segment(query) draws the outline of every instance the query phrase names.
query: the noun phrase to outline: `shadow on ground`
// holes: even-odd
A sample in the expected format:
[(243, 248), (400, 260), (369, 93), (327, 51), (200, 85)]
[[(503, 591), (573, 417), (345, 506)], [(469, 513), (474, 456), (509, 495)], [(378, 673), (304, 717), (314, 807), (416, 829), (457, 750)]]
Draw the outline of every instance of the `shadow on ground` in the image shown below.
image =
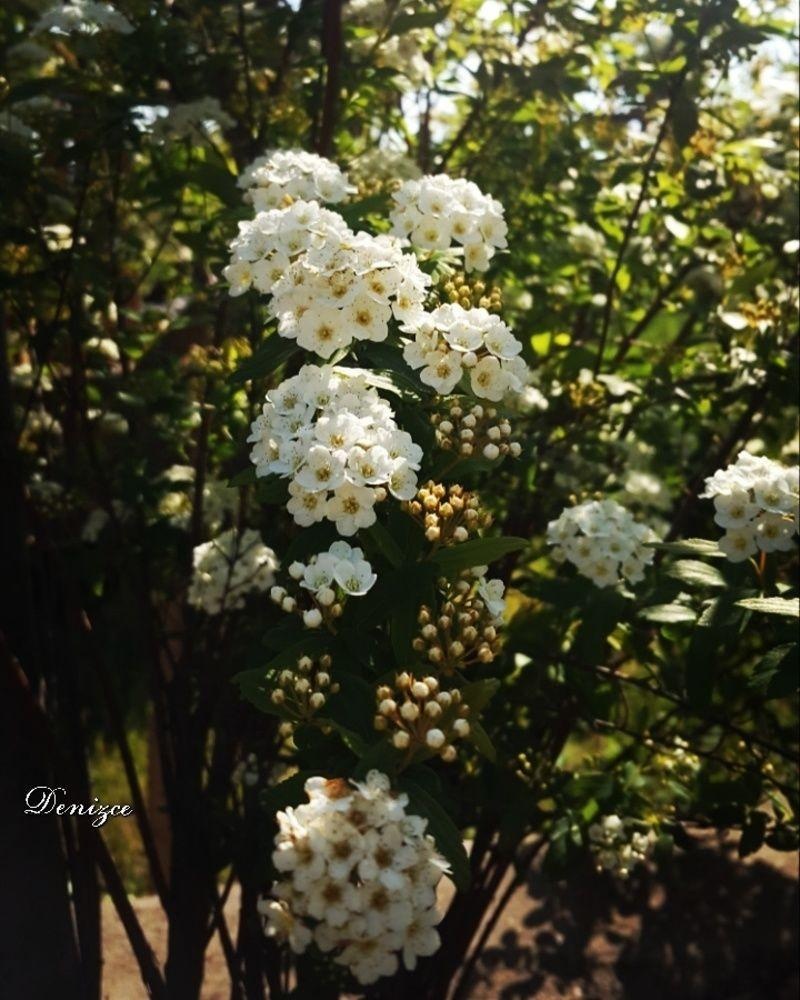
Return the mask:
[(561, 997), (595, 1000), (794, 1000), (798, 995), (798, 884), (794, 868), (796, 860), (785, 855), (743, 864), (732, 851), (715, 848), (680, 854), (660, 866), (658, 875), (645, 873), (620, 886), (593, 871), (570, 887), (552, 883), (538, 871), (531, 872), (526, 889), (516, 893), (476, 967), (465, 995), (472, 1000), (517, 1000), (534, 997), (544, 1000)]

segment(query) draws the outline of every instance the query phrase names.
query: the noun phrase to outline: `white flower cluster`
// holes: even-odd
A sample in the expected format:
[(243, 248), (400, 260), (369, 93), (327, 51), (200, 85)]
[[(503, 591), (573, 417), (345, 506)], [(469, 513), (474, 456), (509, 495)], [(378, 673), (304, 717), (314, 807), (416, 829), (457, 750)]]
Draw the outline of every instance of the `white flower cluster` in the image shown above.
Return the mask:
[(393, 195), (395, 206), (390, 215), (394, 234), (408, 238), (415, 247), (431, 250), (447, 250), (453, 243), (462, 244), (465, 270), (486, 270), (496, 250), (507, 247), (507, 227), (502, 204), (490, 196), (484, 195), (474, 183), (463, 179), (455, 179), (443, 174), (405, 181)]
[[(163, 481), (180, 487), (164, 494), (160, 499), (158, 505), (158, 514), (167, 518), (174, 527), (186, 530), (190, 526), (194, 501), (194, 489), (195, 471), (192, 466), (174, 465), (164, 471), (159, 478)], [(233, 514), (237, 508), (239, 499), (238, 490), (228, 486), (224, 483), (211, 477), (206, 477), (203, 486), (203, 523), (211, 534), (217, 533), (228, 516)]]
[(362, 549), (354, 547), (343, 541), (336, 541), (330, 546), (329, 551), (312, 556), (307, 565), (297, 561), (290, 565), (289, 573), (300, 585), (316, 595), (317, 599), (324, 603), (330, 603), (331, 598), (329, 592), (333, 592), (333, 587), (337, 585), (349, 596), (363, 596), (371, 589), (377, 579), (370, 563), (365, 560)]
[(655, 551), (647, 545), (658, 540), (651, 528), (637, 522), (625, 508), (611, 500), (585, 502), (573, 508), (566, 508), (558, 518), (547, 525), (547, 542), (557, 547), (553, 553), (556, 558), (570, 560), (580, 573), (600, 588), (620, 582), (620, 572), (632, 585), (644, 579), (644, 568), (653, 561)]
[(365, 558), (362, 549), (351, 546), (346, 542), (340, 540), (333, 543), (328, 551), (311, 556), (307, 564), (296, 560), (289, 566), (288, 573), (310, 596), (313, 606), (304, 610), (299, 608), (297, 599), (287, 593), (286, 587), (273, 586), (270, 593), (272, 600), (287, 612), (301, 611), (305, 626), (316, 629), (330, 618), (337, 618), (342, 615), (344, 602), (351, 596), (364, 596), (372, 587), (378, 578)]
[(440, 945), (435, 887), (448, 866), (425, 831), (428, 821), (406, 812), (407, 795), (391, 793), (389, 778), (373, 769), (362, 784), (314, 777), (304, 783), (309, 802), (276, 814), (279, 826), (272, 861), (284, 878), (272, 887), (278, 901), (262, 901), (259, 908), (264, 916), (266, 933), (287, 939), (292, 950), (302, 954), (313, 941), (323, 952), (336, 952), (334, 962), (347, 967), (363, 986), (398, 971), (400, 951), (406, 968), (415, 969), (418, 956), (434, 955)]
[(350, 536), (376, 522), (374, 504), (386, 498), (387, 489), (396, 499), (409, 500), (415, 495), (422, 451), (407, 433), (396, 426), (393, 411), (361, 373), (329, 366), (305, 365), (299, 372), (268, 393), (261, 413), (253, 423), (248, 441), (253, 444), (250, 456), (259, 477), (274, 474), (290, 479), (288, 510), (301, 527), (326, 519), (334, 522), (340, 535)]
[(605, 870), (623, 879), (627, 878), (634, 867), (648, 858), (652, 853), (655, 842), (654, 832), (650, 829), (646, 833), (632, 829), (633, 821), (611, 814), (602, 817), (600, 821), (591, 825), (588, 830), (589, 838), (596, 860), (598, 870)]
[(231, 263), (223, 270), (233, 296), (241, 294), (252, 286), (271, 297), (270, 308), (281, 336), (296, 340), (299, 346), (326, 358), (357, 340), (385, 341), (391, 316), (408, 325), (423, 316), (423, 303), (431, 278), (420, 269), (414, 255), (403, 253), (398, 240), (385, 235), (375, 237), (363, 232), (353, 233), (339, 215), (312, 202), (297, 201), (286, 208), (260, 212), (252, 221), (239, 223), (239, 235), (231, 242)]
[(344, 220), (335, 212), (322, 208), (316, 202), (299, 200), (284, 208), (261, 211), (251, 220), (238, 222), (239, 235), (230, 243), (231, 262), (222, 272), (229, 284), (231, 296), (241, 295), (252, 286), (264, 294), (270, 294), (275, 284), (287, 270), (292, 260), (312, 246), (340, 243), (350, 232)]
[(41, 15), (34, 27), (33, 34), (54, 30), (59, 33), (68, 34), (75, 32), (86, 34), (92, 34), (105, 30), (125, 34), (133, 32), (134, 28), (127, 18), (107, 3), (93, 0), (71, 0), (71, 2), (55, 5)]
[(187, 597), (188, 603), (212, 616), (227, 610), (243, 608), (246, 594), (256, 591), (264, 591), (272, 585), (278, 562), (272, 549), (264, 545), (258, 532), (252, 529), (245, 529), (242, 533), (235, 529), (230, 529), (214, 539), (195, 547), (193, 555), (193, 575)]
[(289, 202), (300, 200), (336, 203), (343, 201), (353, 189), (348, 183), (348, 178), (335, 163), (319, 155), (299, 150), (272, 150), (254, 160), (242, 173), (238, 179), (238, 186), (245, 190), (245, 200), (251, 202), (257, 212), (285, 206)]
[(718, 544), (731, 562), (740, 562), (759, 552), (791, 551), (798, 528), (798, 467), (789, 468), (765, 457), (756, 456), (742, 450), (733, 464), (716, 472), (705, 481), (705, 491), (699, 496), (714, 499), (715, 522), (726, 531)]
[(414, 340), (406, 344), (403, 352), (404, 360), (413, 369), (420, 369), (420, 380), (444, 396), (452, 393), (465, 373), (469, 372), (471, 389), (476, 396), (496, 402), (509, 392), (520, 393), (528, 380), (528, 367), (519, 356), (522, 346), (502, 320), (483, 308), (464, 309), (461, 305), (447, 303), (426, 314), (404, 329), (414, 333)]
[(204, 97), (193, 101), (176, 104), (168, 108), (167, 113), (154, 121), (152, 130), (154, 135), (162, 139), (170, 138), (177, 139), (190, 137), (196, 132), (211, 132), (224, 128), (232, 128), (235, 124), (234, 119), (223, 109), (219, 101), (212, 97)]
[(349, 347), (353, 341), (383, 341), (387, 338), (391, 316), (403, 323), (414, 324), (423, 314), (423, 302), (431, 279), (419, 267), (415, 257), (402, 251), (399, 241), (389, 236), (372, 236), (364, 232), (354, 233), (346, 230), (331, 232), (324, 245), (312, 245), (290, 265), (284, 274), (272, 287), (271, 313), (277, 318), (280, 336), (297, 340), (298, 345), (327, 359), (336, 351)]

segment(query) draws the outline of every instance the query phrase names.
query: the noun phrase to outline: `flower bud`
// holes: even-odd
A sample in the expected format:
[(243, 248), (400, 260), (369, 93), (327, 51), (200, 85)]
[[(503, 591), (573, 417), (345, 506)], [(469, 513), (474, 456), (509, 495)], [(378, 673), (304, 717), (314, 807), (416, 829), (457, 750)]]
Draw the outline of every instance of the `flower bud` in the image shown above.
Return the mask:
[(442, 713), (442, 707), (435, 701), (429, 701), (425, 706), (425, 715), (431, 719), (437, 719)]
[(400, 707), (400, 714), (406, 721), (413, 722), (418, 718), (420, 713), (419, 708), (415, 702), (407, 701)]
[(396, 704), (394, 700), (390, 698), (386, 698), (381, 701), (378, 707), (378, 712), (384, 716), (392, 716), (396, 710)]
[(453, 732), (459, 737), (464, 738), (470, 733), (470, 726), (466, 719), (458, 718), (453, 722)]
[(409, 734), (404, 731), (398, 731), (393, 735), (392, 740), (393, 745), (398, 749), (404, 750), (409, 746), (410, 740)]
[(299, 581), (303, 577), (306, 567), (304, 564), (298, 561), (293, 561), (288, 569), (289, 574), (294, 580)]
[(483, 454), (488, 460), (495, 461), (499, 456), (500, 452), (496, 444), (492, 443), (487, 443), (483, 449)]
[(411, 691), (413, 696), (419, 699), (424, 699), (428, 697), (430, 693), (428, 686), (423, 682), (417, 681), (412, 684)]
[(451, 763), (455, 760), (457, 755), (455, 747), (451, 744), (442, 749), (440, 755), (441, 759), (447, 763)]
[(310, 707), (316, 710), (324, 706), (326, 700), (324, 695), (320, 692), (314, 692), (309, 699)]
[(282, 609), (286, 612), (290, 613), (294, 611), (297, 606), (297, 601), (292, 597), (288, 596), (283, 599), (281, 605)]
[(275, 585), (270, 590), (270, 597), (275, 603), (280, 604), (286, 596), (286, 592), (285, 588)]
[(316, 676), (316, 683), (318, 687), (323, 688), (328, 686), (330, 682), (330, 677), (328, 673), (324, 672), (319, 672)]
[(460, 525), (455, 529), (453, 533), (453, 537), (456, 542), (463, 542), (467, 540), (469, 536), (469, 534), (466, 528)]
[(440, 729), (430, 729), (426, 735), (425, 740), (427, 746), (433, 749), (439, 749), (445, 744), (445, 735)]
[(318, 628), (322, 623), (322, 614), (317, 608), (313, 608), (303, 612), (303, 621), (307, 628)]

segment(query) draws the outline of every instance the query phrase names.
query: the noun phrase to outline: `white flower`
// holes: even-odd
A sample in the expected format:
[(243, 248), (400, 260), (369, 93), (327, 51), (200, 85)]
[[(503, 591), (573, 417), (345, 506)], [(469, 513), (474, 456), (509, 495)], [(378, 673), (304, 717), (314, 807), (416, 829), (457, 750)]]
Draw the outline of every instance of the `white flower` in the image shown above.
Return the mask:
[(453, 352), (448, 354), (433, 350), (425, 355), (424, 360), (425, 366), (420, 373), (421, 381), (432, 387), (441, 395), (447, 395), (451, 393), (462, 376), (463, 370), (457, 354)]
[(287, 939), (294, 952), (303, 953), (312, 941), (325, 953), (331, 953), (336, 963), (346, 966), (364, 986), (397, 972), (400, 953), (408, 969), (414, 969), (418, 957), (433, 954), (439, 946), (434, 886), (449, 868), (426, 833), (426, 820), (406, 813), (407, 796), (392, 794), (388, 776), (372, 770), (364, 782), (348, 785), (345, 781), (311, 777), (305, 784), (309, 802), (277, 813), (278, 828), (272, 860), (281, 877), (271, 890), (278, 901), (261, 901), (258, 908), (265, 921), (265, 933)]
[(325, 512), (328, 519), (334, 521), (340, 534), (347, 536), (355, 534), (359, 529), (371, 526), (376, 520), (376, 515), (373, 508), (376, 501), (375, 491), (371, 488), (349, 484), (345, 484), (336, 490), (332, 498), (328, 500)]
[(604, 816), (597, 822), (592, 824), (588, 830), (588, 838), (598, 869), (607, 871), (623, 879), (627, 878), (635, 866), (647, 860), (655, 846), (655, 833), (650, 827), (645, 831), (635, 829), (635, 820), (612, 814)]
[(798, 528), (798, 468), (788, 468), (763, 456), (755, 456), (743, 450), (732, 465), (717, 471), (705, 481), (705, 489), (701, 496), (713, 498), (715, 511), (714, 521), (727, 532), (719, 541), (720, 548), (731, 562), (740, 562), (754, 555), (759, 549), (763, 552), (791, 551)]
[(354, 561), (342, 560), (337, 563), (334, 575), (336, 581), (349, 596), (362, 596), (368, 592), (377, 580), (377, 576), (372, 570), (371, 564), (365, 560)]
[(56, 4), (40, 16), (33, 29), (33, 34), (51, 31), (61, 34), (69, 34), (75, 32), (83, 34), (93, 34), (105, 30), (122, 34), (128, 34), (134, 31), (134, 26), (108, 3), (91, 0), (73, 0), (64, 4)]
[(529, 376), (527, 366), (518, 356), (523, 347), (501, 320), (483, 308), (466, 309), (456, 304), (444, 304), (403, 327), (404, 332), (414, 334), (414, 340), (404, 343), (403, 358), (411, 368), (421, 369), (420, 379), (444, 395), (451, 393), (461, 377), (464, 368), (469, 369), (471, 386), (475, 395), (497, 401), (507, 392), (518, 393), (522, 391)]
[(326, 494), (322, 492), (310, 492), (302, 488), (295, 482), (290, 482), (289, 487), (290, 499), (287, 504), (287, 511), (291, 514), (298, 525), (306, 527), (325, 518), (326, 511)]
[(477, 590), (479, 595), (484, 602), (489, 612), (492, 617), (502, 619), (505, 611), (506, 604), (504, 594), (505, 590), (505, 586), (502, 580), (498, 579), (487, 579), (483, 577), (479, 579)]
[(336, 164), (318, 155), (299, 150), (273, 150), (255, 159), (243, 172), (238, 179), (238, 185), (245, 190), (245, 199), (253, 202), (258, 210), (281, 207), (287, 197), (292, 201), (303, 200), (308, 201), (317, 200), (324, 203), (335, 203), (343, 201), (353, 189), (348, 183), (347, 177)]
[(730, 528), (719, 541), (719, 547), (731, 562), (741, 562), (756, 554), (757, 548), (755, 533), (752, 528), (747, 527), (743, 528)]
[(251, 458), (258, 476), (275, 475), (290, 479), (288, 510), (299, 525), (306, 526), (324, 519), (335, 521), (341, 534), (349, 535), (375, 522), (374, 504), (386, 496), (386, 487), (402, 500), (413, 497), (423, 452), (406, 433), (397, 427), (392, 409), (358, 370), (307, 365), (268, 394), (261, 413), (250, 427)]
[(260, 914), (264, 919), (266, 936), (275, 936), (287, 941), (292, 951), (301, 955), (312, 941), (312, 933), (304, 924), (293, 916), (286, 903), (269, 900), (259, 900), (257, 907)]
[(423, 249), (444, 250), (454, 244), (461, 244), (464, 249), (464, 259), (467, 270), (485, 270), (496, 249), (507, 247), (506, 225), (501, 204), (489, 196), (484, 195), (474, 183), (440, 174), (405, 181), (393, 195), (395, 206), (390, 215), (394, 233), (399, 236), (409, 237), (412, 243)]
[(655, 550), (648, 544), (657, 540), (655, 533), (649, 528), (636, 522), (626, 509), (614, 501), (588, 501), (575, 507), (565, 509), (557, 519), (549, 523), (547, 529), (547, 543), (557, 547), (555, 552), (572, 562), (580, 573), (600, 588), (614, 585), (620, 581), (620, 573), (632, 584), (640, 582), (644, 575), (644, 568), (654, 560)]
[(277, 561), (274, 552), (263, 544), (257, 531), (246, 529), (241, 533), (236, 529), (230, 529), (211, 541), (197, 546), (193, 554), (193, 575), (187, 597), (188, 603), (210, 615), (218, 614), (225, 610), (243, 608), (246, 594), (257, 591), (264, 591), (272, 587)]
[(499, 360), (494, 357), (487, 357), (478, 362), (471, 370), (470, 379), (472, 390), (476, 396), (494, 401), (500, 401), (507, 390), (508, 386), (508, 377), (502, 368)]

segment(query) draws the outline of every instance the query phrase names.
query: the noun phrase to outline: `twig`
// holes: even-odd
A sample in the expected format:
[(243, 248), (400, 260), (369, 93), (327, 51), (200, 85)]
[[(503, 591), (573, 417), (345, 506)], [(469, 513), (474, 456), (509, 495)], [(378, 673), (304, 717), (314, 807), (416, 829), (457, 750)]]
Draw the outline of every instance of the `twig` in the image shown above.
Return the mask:
[(617, 279), (623, 264), (647, 191), (658, 153), (667, 132), (673, 110), (690, 65), (687, 59), (686, 65), (676, 76), (671, 87), (669, 99), (659, 130), (646, 160), (638, 195), (627, 221), (617, 256), (609, 279), (601, 324), (600, 339), (594, 369), (595, 376), (600, 372), (609, 331)]

